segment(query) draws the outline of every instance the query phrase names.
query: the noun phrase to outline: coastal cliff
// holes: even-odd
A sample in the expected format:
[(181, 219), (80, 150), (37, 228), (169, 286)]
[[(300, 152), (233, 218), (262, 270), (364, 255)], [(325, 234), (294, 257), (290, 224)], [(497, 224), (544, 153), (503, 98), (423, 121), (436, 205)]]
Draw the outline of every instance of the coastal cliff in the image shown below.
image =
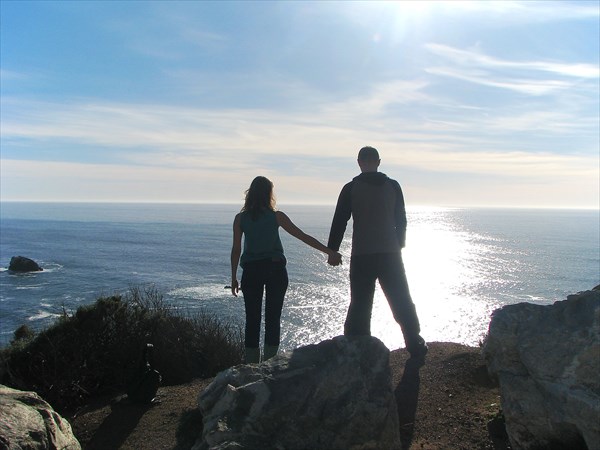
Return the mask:
[[(398, 425), (398, 434), (385, 432), (388, 448), (417, 449), (527, 449), (547, 441), (560, 446), (561, 439), (572, 439), (567, 448), (593, 448), (598, 427), (592, 423), (599, 413), (597, 409), (583, 415), (568, 407), (573, 401), (591, 405), (597, 404), (598, 394), (596, 374), (598, 369), (600, 290), (596, 289), (571, 296), (565, 301), (545, 306), (524, 303), (503, 308), (494, 313), (483, 349), (451, 343), (430, 342), (430, 350), (424, 361), (415, 365), (404, 348), (389, 352), (383, 345), (381, 357), (375, 357), (377, 351), (352, 344), (348, 347), (343, 336), (311, 347), (318, 351), (311, 358), (299, 357), (306, 352), (305, 348), (296, 349), (299, 356), (273, 360), (275, 371), (270, 376), (266, 366), (254, 366), (258, 371), (241, 370), (251, 374), (251, 383), (286, 375), (292, 361), (300, 364), (294, 371), (312, 371), (315, 365), (326, 366), (340, 354), (342, 364), (357, 358), (351, 365), (375, 371), (363, 379), (384, 380), (392, 399), (389, 414)], [(75, 408), (63, 408), (59, 411), (71, 424), (75, 435), (84, 449), (190, 449), (202, 434), (211, 408), (198, 408), (197, 400), (199, 393), (215, 392), (215, 382), (229, 372), (236, 373), (234, 366), (214, 378), (199, 377), (189, 382), (160, 387), (155, 402), (145, 404), (133, 403), (126, 395), (106, 393), (89, 397), (87, 401)], [(544, 416), (544, 407), (555, 394), (559, 394), (556, 401), (565, 403), (565, 408), (552, 408), (551, 417), (543, 422), (557, 425), (547, 431), (531, 427), (514, 414), (524, 405), (512, 408), (511, 398), (541, 410), (527, 416)], [(533, 380), (530, 384), (539, 388), (547, 385), (550, 390), (540, 393), (528, 388), (521, 395), (512, 393), (513, 387), (528, 384), (527, 377), (542, 374), (542, 381)], [(360, 395), (361, 383), (349, 382), (350, 387), (341, 386), (340, 395)], [(258, 402), (258, 410), (251, 403), (241, 405), (257, 411), (273, 399), (269, 395)], [(320, 379), (328, 379), (326, 373), (314, 377), (313, 385), (320, 386)], [(113, 299), (108, 302), (112, 309), (120, 310), (119, 300)], [(320, 345), (338, 349), (328, 356), (326, 349), (318, 350)], [(257, 383), (256, 390), (268, 393), (272, 388), (259, 388)], [(248, 380), (226, 384), (244, 386)], [(375, 444), (365, 447), (360, 444), (357, 448), (380, 448)], [(338, 380), (346, 379), (346, 374), (333, 376)], [(367, 442), (381, 442), (376, 436)], [(251, 400), (243, 392), (239, 398)], [(545, 401), (534, 401), (541, 395)], [(100, 305), (106, 310), (106, 301)], [(549, 344), (551, 351), (543, 349)], [(523, 381), (515, 384), (515, 378)]]

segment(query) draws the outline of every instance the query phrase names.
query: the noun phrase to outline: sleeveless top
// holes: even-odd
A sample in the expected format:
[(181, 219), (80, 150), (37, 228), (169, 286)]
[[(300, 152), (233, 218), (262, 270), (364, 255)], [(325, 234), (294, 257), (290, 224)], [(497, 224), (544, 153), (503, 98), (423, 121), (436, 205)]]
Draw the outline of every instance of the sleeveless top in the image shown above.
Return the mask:
[(243, 269), (245, 264), (250, 262), (268, 259), (285, 263), (286, 261), (282, 244), (279, 235), (279, 227), (275, 212), (268, 210), (259, 215), (254, 221), (250, 212), (246, 211), (242, 212), (240, 216), (240, 224), (244, 239), (243, 251), (240, 261), (240, 265)]

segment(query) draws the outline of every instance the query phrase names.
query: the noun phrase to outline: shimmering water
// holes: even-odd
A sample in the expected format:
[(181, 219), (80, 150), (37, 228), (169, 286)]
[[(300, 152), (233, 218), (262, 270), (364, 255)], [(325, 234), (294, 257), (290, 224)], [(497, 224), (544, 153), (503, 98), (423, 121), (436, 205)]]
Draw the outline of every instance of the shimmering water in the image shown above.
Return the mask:
[[(23, 255), (38, 261), (45, 269), (42, 273), (15, 275), (0, 268), (0, 344), (7, 343), (22, 322), (36, 328), (44, 327), (65, 309), (72, 310), (101, 296), (125, 291), (131, 286), (155, 285), (174, 305), (188, 311), (202, 308), (226, 318), (243, 322), (243, 300), (230, 295), (225, 286), (229, 284), (229, 258), (232, 220), (240, 205), (108, 204), (60, 204), (2, 203), (0, 211), (0, 267), (7, 268), (12, 255)], [(491, 311), (504, 305), (523, 301), (548, 304), (600, 284), (600, 228), (598, 211), (563, 210), (413, 208), (409, 210), (407, 244), (403, 254), (410, 287), (422, 325), (422, 334), (428, 341), (450, 341), (476, 345), (486, 332)], [(348, 261), (337, 269), (327, 265), (325, 256), (282, 232), (282, 240), (287, 253), (290, 284), (282, 316), (283, 349), (313, 343), (341, 334), (349, 298)], [(280, 206), (297, 225), (323, 242), (327, 239), (334, 206)], [(403, 346), (402, 337), (382, 293), (377, 290), (371, 331), (391, 349)], [(350, 253), (350, 222), (341, 251), (348, 258)]]

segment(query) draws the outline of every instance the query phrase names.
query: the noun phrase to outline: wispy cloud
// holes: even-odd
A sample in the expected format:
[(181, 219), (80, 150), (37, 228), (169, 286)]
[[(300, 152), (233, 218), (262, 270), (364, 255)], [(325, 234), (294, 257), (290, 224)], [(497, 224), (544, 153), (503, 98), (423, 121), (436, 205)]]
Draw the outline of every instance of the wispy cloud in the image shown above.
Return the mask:
[[(99, 164), (53, 161), (34, 161), (3, 159), (0, 168), (3, 197), (15, 200), (24, 200), (33, 199), (43, 201), (55, 200), (61, 198), (71, 201), (150, 201), (186, 201), (225, 202), (240, 198), (241, 189), (236, 175), (210, 169), (159, 167), (145, 165)], [(18, 181), (24, 178), (35, 181), (24, 185)]]
[(211, 53), (218, 50), (222, 50), (229, 41), (228, 35), (212, 31), (203, 25), (198, 16), (187, 12), (175, 3), (170, 3), (168, 7), (163, 2), (149, 3), (151, 8), (136, 17), (134, 22), (131, 18), (122, 18), (107, 20), (103, 25), (112, 35), (117, 34), (126, 47), (138, 54), (167, 61), (190, 59), (190, 50), (198, 52), (197, 57), (207, 52)]
[[(562, 91), (576, 87), (577, 79), (597, 80), (600, 76), (600, 67), (595, 65), (580, 63), (571, 64), (541, 61), (527, 61), (523, 62), (503, 60), (475, 51), (458, 49), (444, 45), (428, 43), (424, 47), (432, 53), (448, 60), (451, 66), (428, 67), (426, 71), (432, 74), (450, 77), (486, 86), (515, 91), (521, 93), (537, 96)], [(545, 79), (540, 76), (539, 72), (554, 74), (561, 77), (561, 79)]]
[(348, 7), (340, 9), (342, 13), (355, 22), (367, 26), (376, 20), (382, 23), (389, 23), (397, 28), (416, 23), (422, 23), (427, 18), (440, 19), (457, 18), (462, 22), (471, 20), (490, 28), (500, 28), (509, 25), (530, 25), (557, 22), (562, 22), (566, 20), (586, 20), (600, 18), (600, 8), (595, 1), (537, 1), (500, 0), (476, 1), (420, 0), (418, 1), (384, 1), (348, 2)]
[(466, 70), (438, 67), (433, 67), (426, 69), (430, 74), (445, 76), (482, 85), (492, 87), (510, 90), (521, 93), (532, 95), (542, 95), (551, 93), (560, 90), (565, 90), (573, 85), (566, 82), (557, 80), (529, 80), (514, 78), (506, 79), (499, 79), (497, 75), (494, 79), (489, 72), (478, 70)]
[[(98, 164), (51, 161), (31, 161), (3, 159), (0, 165), (1, 189), (5, 199), (46, 201), (60, 199), (71, 201), (130, 201), (241, 202), (244, 191), (253, 177), (260, 174), (270, 177), (275, 183), (279, 203), (334, 203), (341, 185), (357, 168), (351, 163), (349, 173), (342, 173), (341, 179), (335, 175), (336, 168), (324, 166), (314, 162), (319, 170), (315, 173), (308, 172), (297, 174), (263, 166), (236, 170), (215, 170), (197, 164), (189, 167), (178, 167), (137, 164)], [(376, 142), (383, 151), (383, 170), (401, 179), (412, 204), (423, 202), (439, 204), (490, 205), (490, 199), (500, 191), (502, 204), (549, 206), (588, 206), (596, 204), (598, 192), (598, 159), (565, 157), (545, 154), (531, 155), (526, 152), (477, 154), (454, 152), (430, 152), (398, 147), (395, 142)], [(411, 173), (415, 169), (440, 175), (429, 179), (428, 183), (417, 183)], [(454, 181), (449, 182), (448, 171), (451, 167), (455, 172)], [(344, 159), (353, 163), (354, 151)], [(478, 174), (475, 180), (466, 174)], [(30, 182), (22, 184), (23, 178)]]
[(540, 71), (553, 73), (573, 77), (597, 79), (600, 75), (600, 67), (596, 65), (579, 63), (571, 64), (543, 61), (511, 61), (499, 59), (476, 51), (464, 50), (455, 48), (445, 45), (429, 43), (424, 47), (434, 54), (444, 57), (453, 62), (465, 66), (505, 69), (504, 68), (516, 69), (523, 71)]
[(504, 20), (530, 23), (549, 22), (582, 19), (592, 19), (600, 17), (600, 9), (597, 3), (588, 1), (578, 1), (558, 2), (553, 0), (532, 2), (528, 1), (502, 1), (480, 2), (476, 2), (464, 1), (459, 3), (479, 3), (483, 10), (487, 3), (488, 12), (504, 13)]
[(3, 69), (4, 68), (0, 69), (0, 79), (4, 81), (11, 80), (22, 80), (31, 78), (31, 75), (29, 74), (24, 73), (11, 70)]
[[(592, 161), (588, 158), (553, 155), (539, 150), (534, 154), (517, 151), (522, 144), (500, 137), (511, 132), (538, 129), (577, 133), (581, 131), (572, 128), (575, 123), (566, 113), (552, 112), (523, 113), (521, 117), (481, 117), (478, 124), (462, 122), (447, 123), (429, 122), (407, 117), (400, 124), (385, 116), (385, 108), (390, 103), (406, 101), (410, 104), (427, 98), (418, 93), (421, 84), (415, 83), (412, 89), (400, 89), (401, 85), (396, 84), (375, 90), (372, 97), (354, 99), (345, 104), (327, 107), (310, 115), (302, 113), (283, 117), (267, 110), (205, 110), (197, 108), (180, 108), (161, 105), (102, 104), (76, 104), (66, 105), (29, 103), (27, 120), (20, 122), (9, 120), (3, 124), (3, 139), (24, 139), (103, 148), (106, 152), (106, 164), (116, 160), (126, 164), (175, 169), (203, 169), (241, 171), (250, 168), (257, 169), (268, 155), (273, 159), (290, 156), (311, 158), (347, 159), (349, 151), (367, 140), (373, 143), (377, 142), (399, 156), (389, 156), (387, 160), (425, 170), (459, 172), (528, 175), (532, 165), (539, 167), (535, 173), (556, 176), (558, 171), (586, 172)], [(72, 154), (84, 164), (87, 157), (85, 152)], [(478, 133), (477, 127), (484, 127), (485, 135)], [(404, 95), (394, 95), (398, 88)], [(502, 135), (496, 138), (490, 132)]]
[(600, 162), (600, 158), (581, 156), (559, 155), (548, 153), (533, 153), (525, 151), (489, 151), (474, 153), (451, 149), (443, 151), (433, 151), (425, 149), (415, 152), (409, 147), (395, 152), (386, 158), (400, 167), (410, 167), (439, 172), (464, 174), (494, 175), (516, 179), (542, 179), (546, 180), (550, 179), (557, 180), (579, 177), (583, 179), (594, 180), (598, 173), (597, 167)]
[[(77, 195), (98, 199), (126, 193), (132, 201), (147, 196), (158, 199), (238, 199), (250, 177), (260, 173), (273, 177), (283, 198), (301, 201), (333, 201), (341, 184), (356, 173), (355, 154), (359, 146), (370, 144), (380, 148), (386, 169), (417, 181), (411, 188), (435, 202), (435, 192), (453, 191), (456, 184), (465, 192), (476, 183), (478, 195), (497, 198), (499, 185), (529, 187), (561, 185), (565, 204), (579, 192), (598, 194), (598, 82), (600, 75), (594, 39), (583, 49), (576, 36), (597, 37), (598, 5), (584, 2), (326, 2), (252, 3), (158, 2), (102, 3), (82, 3), (74, 11), (59, 3), (44, 3), (51, 24), (62, 24), (61, 33), (51, 34), (43, 27), (34, 27), (29, 35), (14, 24), (2, 69), (2, 196), (12, 198), (28, 189), (38, 189), (37, 195)], [(9, 16), (17, 25), (22, 17), (42, 22), (36, 15), (14, 6), (3, 10), (3, 34)], [(98, 59), (87, 59), (90, 44), (96, 45)], [(66, 41), (75, 43), (64, 52), (55, 52)], [(81, 42), (81, 22), (90, 28)]]

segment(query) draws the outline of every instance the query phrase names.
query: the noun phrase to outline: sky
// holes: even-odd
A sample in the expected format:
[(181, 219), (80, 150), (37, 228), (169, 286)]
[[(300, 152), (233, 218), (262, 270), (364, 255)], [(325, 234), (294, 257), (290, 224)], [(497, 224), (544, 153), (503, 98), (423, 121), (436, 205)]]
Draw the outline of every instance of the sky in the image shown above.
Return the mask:
[(600, 208), (600, 1), (406, 1), (390, 2), (298, 1), (263, 2), (153, 1), (0, 1), (0, 201), (66, 201), (243, 203), (244, 192), (256, 175), (268, 176), (274, 183), (278, 204), (335, 204), (341, 187), (360, 172), (355, 158), (362, 145), (376, 146), (381, 155), (380, 170), (401, 183), (407, 205)]

